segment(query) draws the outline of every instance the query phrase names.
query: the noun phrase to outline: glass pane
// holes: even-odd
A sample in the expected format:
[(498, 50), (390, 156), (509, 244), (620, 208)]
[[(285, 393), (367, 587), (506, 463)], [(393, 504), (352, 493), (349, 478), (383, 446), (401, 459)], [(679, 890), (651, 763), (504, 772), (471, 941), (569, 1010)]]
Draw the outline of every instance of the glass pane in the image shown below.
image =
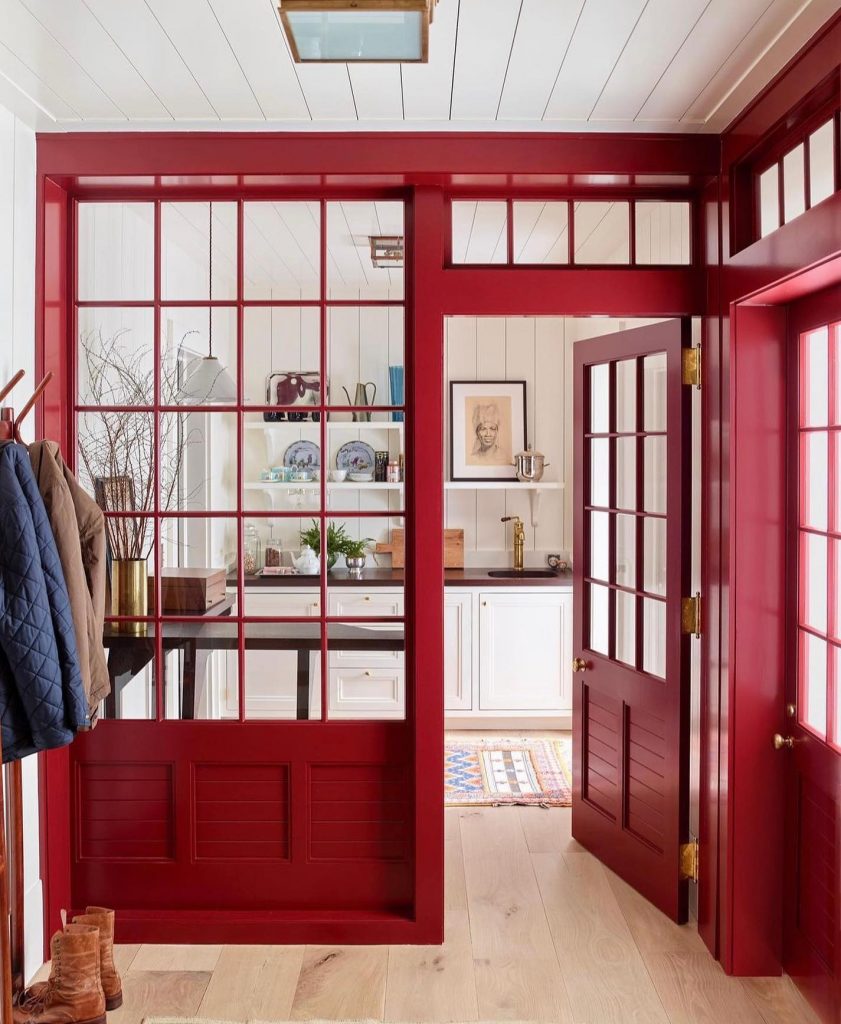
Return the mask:
[(525, 264), (565, 264), (569, 261), (568, 202), (513, 202), (514, 262)]
[(616, 438), (615, 444), (616, 452), (616, 503), (618, 508), (627, 509), (636, 509), (636, 457), (638, 445), (637, 438), (633, 437)]
[(822, 430), (801, 435), (801, 525), (823, 531), (827, 530), (828, 506), (828, 434)]
[[(404, 364), (404, 312), (402, 307), (331, 307), (328, 312), (328, 361), (329, 403), (335, 406), (390, 405), (394, 372), (391, 368), (400, 369)], [(330, 417), (332, 422), (340, 418), (351, 421), (353, 413), (334, 414)], [(357, 418), (370, 418), (371, 414), (361, 411), (355, 414)]]
[(589, 575), (595, 578), (609, 581), (609, 514), (605, 512), (589, 512), (590, 522), (590, 544), (591, 550)]
[(830, 655), (834, 660), (835, 698), (834, 719), (835, 727), (833, 740), (836, 746), (841, 746), (841, 685), (838, 684), (841, 682), (841, 647), (832, 646), (830, 649)]
[[(78, 476), (81, 484), (105, 511), (128, 512), (136, 510), (151, 510), (154, 502), (154, 423), (152, 413), (115, 412), (111, 413), (83, 413), (78, 416), (77, 427)], [(133, 544), (112, 551), (113, 557), (138, 557), (137, 547)], [(138, 526), (139, 532), (133, 538), (139, 542), (143, 530)]]
[(666, 661), (666, 606), (665, 602), (649, 598), (643, 598), (643, 670), (665, 679)]
[(192, 405), (237, 404), (237, 364), (236, 309), (224, 307), (179, 307), (162, 307), (161, 314), (161, 403), (165, 405)]
[(154, 203), (94, 203), (82, 202), (78, 208), (78, 296), (81, 301), (151, 300), (154, 295)]
[(644, 511), (651, 513), (666, 514), (666, 483), (667, 477), (666, 452), (666, 438), (662, 436), (650, 436), (644, 438)]
[(666, 430), (667, 416), (667, 359), (665, 351), (644, 357), (643, 364), (644, 410), (643, 423), (643, 429), (647, 432), (662, 432)]
[(160, 520), (161, 569), (161, 613), (165, 615), (206, 617), (209, 625), (236, 614), (237, 560), (237, 523), (234, 518), (216, 517), (167, 517)]
[[(830, 622), (829, 632), (833, 639), (841, 641), (841, 540), (830, 540), (830, 558), (835, 561), (834, 593), (831, 597), (834, 610), (834, 622)], [(838, 688), (841, 689), (841, 676), (836, 676), (838, 683)], [(838, 724), (841, 726), (841, 719)]]
[(625, 515), (616, 515), (616, 582), (621, 585), (636, 588), (636, 517)]
[(800, 144), (783, 157), (784, 207), (784, 219), (786, 223), (805, 211), (805, 180), (804, 145)]
[(609, 383), (609, 363), (594, 365), (590, 367), (590, 433), (607, 433), (609, 429), (609, 402), (610, 398)]
[(288, 23), (301, 61), (363, 61), (416, 62), (422, 59), (422, 39), (423, 13), (417, 10), (311, 11), (301, 10), (289, 11), (283, 10), (283, 16)]
[(187, 720), (231, 720), (239, 717), (239, 691), (238, 626), (234, 621), (207, 624), (164, 624), (164, 656), (165, 678), (164, 702), (165, 718)]
[(237, 203), (223, 202), (182, 202), (161, 204), (161, 291), (163, 299), (188, 300), (234, 300), (237, 293)]
[(237, 507), (237, 472), (238, 456), (237, 419), (236, 413), (189, 413), (170, 412), (160, 414), (159, 436), (160, 440), (160, 509), (165, 512), (234, 511)]
[(608, 438), (590, 439), (590, 503), (595, 506), (608, 507), (609, 503), (609, 460), (610, 442)]
[[(317, 307), (261, 306), (244, 308), (244, 327), (243, 394), (245, 405), (304, 405), (316, 403), (320, 396), (320, 311)], [(286, 419), (286, 413), (266, 413), (273, 420)], [(308, 418), (312, 414), (301, 412)]]
[(666, 521), (662, 519), (646, 518), (643, 523), (644, 541), (644, 588), (647, 592), (666, 596), (666, 563), (667, 557), (666, 532)]
[(367, 625), (349, 622), (328, 624), (329, 664), (328, 695), (328, 718), (335, 720), (371, 719), (405, 719), (405, 632), (403, 623)]
[(615, 594), (615, 626), (616, 648), (615, 655), (618, 660), (630, 665), (636, 665), (636, 597), (618, 590)]
[[(382, 516), (331, 518), (327, 521), (328, 585), (329, 615), (336, 617), (359, 618), (390, 618), (403, 616), (404, 610), (404, 583), (402, 567), (393, 568), (393, 562), (405, 560), (394, 556), (394, 549), (405, 551), (405, 524), (402, 518), (389, 516), (387, 512)], [(384, 559), (379, 563), (373, 558), (377, 545), (392, 546), (392, 567)], [(311, 522), (309, 534), (301, 540), (306, 540), (317, 554), (321, 555), (320, 536)], [(368, 501), (369, 508), (377, 500), (376, 496)]]
[(627, 202), (579, 202), (574, 204), (574, 230), (575, 250), (574, 259), (577, 264), (628, 264), (630, 260), (629, 227), (629, 206)]
[(775, 163), (759, 176), (760, 212), (760, 236), (763, 237), (780, 227), (779, 194), (779, 165)]
[(685, 265), (690, 263), (690, 204), (685, 202), (658, 202), (635, 202), (635, 260), (637, 264)]
[(315, 512), (320, 508), (322, 462), (320, 444), (320, 426), (317, 421), (293, 422), (286, 421), (266, 422), (260, 413), (245, 416), (244, 430), (243, 507), (251, 511), (264, 508), (276, 511), (290, 511)]
[(320, 293), (320, 205), (316, 202), (246, 202), (244, 206), (244, 295), (246, 299), (318, 300)]
[(827, 709), (827, 645), (825, 641), (801, 631), (800, 635), (800, 695), (801, 721), (813, 729), (821, 736), (826, 735)]
[(801, 623), (823, 633), (827, 633), (827, 588), (828, 542), (827, 537), (808, 533), (801, 533), (800, 595), (801, 601)]
[[(317, 621), (311, 624), (284, 622), (248, 623), (244, 626), (246, 638), (245, 665), (245, 713), (247, 719), (292, 720), (318, 719), (321, 715), (321, 627)], [(274, 605), (275, 610), (293, 614), (297, 589), (291, 588), (280, 595), (283, 601)]]
[(145, 623), (106, 623), (103, 640), (108, 656), (108, 668), (111, 685), (111, 693), (101, 704), (101, 717), (124, 720), (151, 720), (156, 718), (156, 677), (155, 658), (156, 642), (153, 633), (153, 627)]
[(499, 264), (508, 262), (507, 243), (507, 206), (506, 202), (488, 201), (474, 202), (456, 201), (452, 203), (452, 260), (454, 264)]
[(635, 359), (618, 361), (615, 365), (616, 381), (615, 383), (616, 393), (615, 399), (616, 407), (616, 429), (619, 433), (636, 431), (636, 371), (637, 363)]
[(251, 516), (245, 519), (243, 531), (243, 563), (245, 590), (244, 599), (246, 616), (302, 618), (320, 614), (320, 593), (318, 579), (295, 575), (295, 563), (301, 551), (301, 532), (312, 526), (312, 514), (299, 517), (279, 516)]
[(812, 207), (832, 194), (835, 190), (834, 181), (834, 138), (833, 122), (830, 120), (809, 136), (809, 156), (810, 202)]
[(154, 318), (152, 309), (138, 308), (108, 308), (84, 307), (77, 310), (79, 336), (78, 341), (78, 396), (80, 404), (102, 406), (127, 406), (152, 405), (154, 395)]
[(801, 382), (800, 421), (803, 426), (824, 426), (828, 424), (828, 348), (829, 334), (827, 326), (801, 336)]
[(609, 624), (609, 588), (593, 584), (588, 585), (590, 606), (589, 649), (607, 656), (609, 652), (608, 646)]
[(370, 299), (377, 300), (402, 299), (404, 291), (404, 205), (399, 202), (343, 202), (327, 204), (328, 297), (332, 299), (359, 300)]

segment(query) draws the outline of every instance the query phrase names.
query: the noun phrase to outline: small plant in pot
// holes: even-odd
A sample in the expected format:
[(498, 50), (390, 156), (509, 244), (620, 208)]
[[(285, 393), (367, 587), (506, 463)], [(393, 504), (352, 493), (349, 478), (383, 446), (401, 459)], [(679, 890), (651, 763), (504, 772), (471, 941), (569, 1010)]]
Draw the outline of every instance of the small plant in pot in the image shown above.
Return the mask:
[[(361, 560), (357, 567), (360, 571), (365, 562), (365, 555), (368, 544), (372, 542), (371, 537), (358, 541), (348, 536), (346, 528), (343, 524), (337, 524), (330, 522), (327, 528), (327, 568), (328, 572), (332, 570), (339, 555), (344, 555), (348, 563), (348, 568), (352, 569), (350, 560)], [(300, 532), (300, 539), (302, 547), (309, 547), (320, 557), (321, 551), (321, 536), (318, 522), (314, 520), (309, 528)]]
[(345, 557), (348, 570), (353, 575), (360, 576), (365, 566), (368, 547), (373, 542), (373, 538), (364, 538), (357, 541), (348, 539), (343, 550)]

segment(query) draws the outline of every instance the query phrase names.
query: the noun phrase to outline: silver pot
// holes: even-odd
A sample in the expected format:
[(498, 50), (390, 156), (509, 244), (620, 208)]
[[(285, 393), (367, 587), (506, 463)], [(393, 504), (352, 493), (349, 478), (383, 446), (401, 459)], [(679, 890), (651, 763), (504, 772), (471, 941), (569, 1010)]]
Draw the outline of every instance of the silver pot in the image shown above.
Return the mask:
[(530, 444), (525, 450), (516, 455), (513, 464), (516, 470), (517, 479), (524, 483), (535, 483), (540, 481), (543, 475), (545, 467), (549, 465), (542, 453), (536, 452)]
[(361, 577), (363, 571), (366, 563), (366, 558), (364, 555), (359, 557), (346, 556), (346, 564), (350, 575), (357, 577)]

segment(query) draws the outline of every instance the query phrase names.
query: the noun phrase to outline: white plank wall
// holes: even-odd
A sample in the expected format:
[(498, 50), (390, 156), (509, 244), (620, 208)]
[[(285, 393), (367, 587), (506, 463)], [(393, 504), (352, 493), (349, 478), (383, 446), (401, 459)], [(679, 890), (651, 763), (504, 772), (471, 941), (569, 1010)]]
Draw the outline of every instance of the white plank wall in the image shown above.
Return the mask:
[[(22, 405), (34, 386), (35, 238), (35, 133), (5, 108), (0, 107), (0, 386), (6, 383), (17, 369), (24, 368), (27, 375), (8, 399), (9, 404)], [(41, 966), (43, 943), (43, 898), (40, 870), (37, 757), (28, 757), (23, 764), (24, 816), (24, 867), (26, 932), (25, 973), (30, 976)], [(24, 432), (26, 440), (33, 437), (33, 418), (29, 417)]]

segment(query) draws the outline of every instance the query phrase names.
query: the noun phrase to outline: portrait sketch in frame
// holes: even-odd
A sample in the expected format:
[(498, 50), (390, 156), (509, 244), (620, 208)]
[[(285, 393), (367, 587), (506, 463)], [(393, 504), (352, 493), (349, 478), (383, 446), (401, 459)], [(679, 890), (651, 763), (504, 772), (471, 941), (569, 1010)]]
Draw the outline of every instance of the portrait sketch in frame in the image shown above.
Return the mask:
[(450, 381), (450, 455), (451, 477), (452, 481), (500, 481), (515, 480), (514, 456), (526, 448), (526, 381)]

